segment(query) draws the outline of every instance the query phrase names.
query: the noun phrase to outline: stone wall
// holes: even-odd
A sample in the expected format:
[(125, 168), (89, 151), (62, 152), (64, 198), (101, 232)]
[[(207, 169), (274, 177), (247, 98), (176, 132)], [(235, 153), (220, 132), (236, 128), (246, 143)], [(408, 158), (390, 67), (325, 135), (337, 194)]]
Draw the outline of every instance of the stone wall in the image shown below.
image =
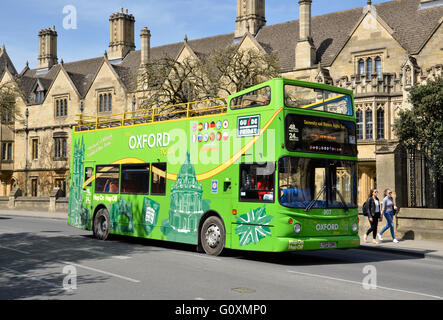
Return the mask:
[(0, 209), (35, 211), (62, 212), (68, 212), (68, 198), (64, 197), (61, 197), (62, 193), (61, 188), (53, 188), (52, 192), (51, 192), (49, 197), (39, 196), (41, 197), (28, 197), (22, 196), (23, 192), (18, 188), (14, 188), (8, 198), (4, 196), (0, 197)]
[(443, 209), (433, 209), (411, 208), (402, 208), (397, 217), (397, 229), (403, 234), (404, 238), (410, 239), (423, 240), (428, 239), (443, 240)]
[(55, 210), (53, 211), (49, 210), (50, 206), (50, 197), (17, 197), (15, 200), (14, 207), (9, 207), (10, 197), (1, 196), (0, 199), (0, 209), (11, 210), (11, 209), (16, 210), (37, 211), (60, 212), (68, 212), (68, 198), (60, 198), (56, 199), (55, 204)]
[[(443, 240), (443, 209), (408, 208), (401, 208), (399, 212), (394, 218), (395, 230), (396, 239), (419, 240)], [(359, 226), (360, 232), (359, 231), (360, 237), (363, 237), (364, 233), (369, 229), (370, 225), (367, 217), (362, 215), (359, 216), (360, 220)], [(377, 232), (380, 232), (386, 224), (386, 220), (383, 216), (383, 221), (379, 223)], [(383, 235), (384, 240), (392, 240), (391, 235), (388, 229)], [(372, 238), (372, 234), (368, 236), (368, 243)]]

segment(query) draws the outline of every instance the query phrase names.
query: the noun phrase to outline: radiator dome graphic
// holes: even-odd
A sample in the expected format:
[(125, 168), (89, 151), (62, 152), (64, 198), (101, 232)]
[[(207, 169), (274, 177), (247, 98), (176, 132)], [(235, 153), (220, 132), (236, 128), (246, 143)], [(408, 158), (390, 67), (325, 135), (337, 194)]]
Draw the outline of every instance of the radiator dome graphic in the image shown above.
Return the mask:
[(196, 244), (197, 239), (198, 227), (200, 219), (203, 213), (209, 209), (209, 201), (202, 198), (203, 194), (203, 187), (198, 182), (194, 167), (191, 162), (189, 153), (187, 153), (185, 160), (180, 169), (176, 182), (171, 188), (171, 197), (169, 213), (169, 219), (163, 221), (161, 229), (168, 240), (187, 243)]

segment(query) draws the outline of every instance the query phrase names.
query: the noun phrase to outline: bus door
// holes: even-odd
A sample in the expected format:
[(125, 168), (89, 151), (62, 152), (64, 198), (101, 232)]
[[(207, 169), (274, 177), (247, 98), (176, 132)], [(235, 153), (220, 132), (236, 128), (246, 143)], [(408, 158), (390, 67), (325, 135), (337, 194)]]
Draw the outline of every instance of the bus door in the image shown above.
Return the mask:
[[(239, 239), (239, 245), (244, 246), (252, 242), (257, 244), (260, 239), (255, 237), (256, 233), (253, 232), (253, 237), (242, 236), (239, 238), (239, 234), (245, 230), (254, 230), (261, 229), (265, 230), (264, 234), (268, 235), (268, 230), (270, 223), (270, 207), (276, 200), (277, 195), (275, 185), (275, 162), (256, 163), (252, 162), (249, 163), (245, 162), (239, 164), (239, 184), (238, 193), (233, 197), (238, 197), (237, 208), (236, 221), (234, 222), (236, 230), (232, 232), (232, 239)], [(233, 241), (234, 246), (236, 241)]]
[(239, 201), (242, 202), (269, 203), (274, 203), (275, 193), (275, 162), (266, 162), (262, 163), (241, 163), (240, 166), (239, 189)]
[[(220, 195), (216, 198), (222, 200), (223, 202), (223, 213), (232, 214), (233, 205), (232, 207), (233, 200), (236, 201), (233, 197), (233, 181), (231, 177), (229, 176), (225, 176), (221, 178), (224, 179), (219, 181), (215, 180), (212, 180), (212, 192), (214, 193), (218, 193)], [(219, 191), (217, 192), (217, 188)], [(228, 226), (224, 227), (228, 228)]]

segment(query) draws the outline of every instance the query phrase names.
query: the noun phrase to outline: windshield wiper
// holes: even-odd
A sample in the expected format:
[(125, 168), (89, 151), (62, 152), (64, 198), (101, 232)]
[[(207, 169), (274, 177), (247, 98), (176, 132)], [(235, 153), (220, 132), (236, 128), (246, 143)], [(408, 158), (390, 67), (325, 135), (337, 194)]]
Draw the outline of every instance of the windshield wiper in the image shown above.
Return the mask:
[(340, 192), (336, 187), (331, 188), (338, 194), (345, 210), (346, 213), (349, 209), (344, 198)]
[(313, 199), (305, 209), (305, 210), (303, 211), (308, 212), (311, 210), (315, 203), (324, 192), (325, 192), (326, 188), (326, 184), (325, 184), (316, 196), (314, 200)]

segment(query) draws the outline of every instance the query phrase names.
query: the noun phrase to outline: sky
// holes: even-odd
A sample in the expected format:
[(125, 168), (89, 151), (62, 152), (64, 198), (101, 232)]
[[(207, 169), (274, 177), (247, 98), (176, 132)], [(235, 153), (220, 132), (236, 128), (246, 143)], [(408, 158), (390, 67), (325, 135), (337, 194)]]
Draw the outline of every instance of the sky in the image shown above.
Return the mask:
[[(123, 8), (135, 16), (135, 48), (140, 49), (140, 30), (147, 26), (151, 32), (151, 47), (183, 41), (185, 33), (189, 40), (234, 32), (236, 15), (236, 0), (26, 0), (2, 0), (2, 10), (0, 10), (0, 44), (4, 45), (18, 72), (24, 68), (27, 60), (31, 68), (37, 67), (38, 45), (38, 32), (42, 29), (54, 26), (58, 34), (58, 59), (68, 62), (102, 56), (109, 46), (109, 16)], [(266, 19), (268, 25), (299, 19), (299, 6), (297, 0), (266, 0)], [(365, 6), (368, 0), (313, 0), (312, 9), (313, 16)], [(373, 5), (388, 0), (372, 0)]]

